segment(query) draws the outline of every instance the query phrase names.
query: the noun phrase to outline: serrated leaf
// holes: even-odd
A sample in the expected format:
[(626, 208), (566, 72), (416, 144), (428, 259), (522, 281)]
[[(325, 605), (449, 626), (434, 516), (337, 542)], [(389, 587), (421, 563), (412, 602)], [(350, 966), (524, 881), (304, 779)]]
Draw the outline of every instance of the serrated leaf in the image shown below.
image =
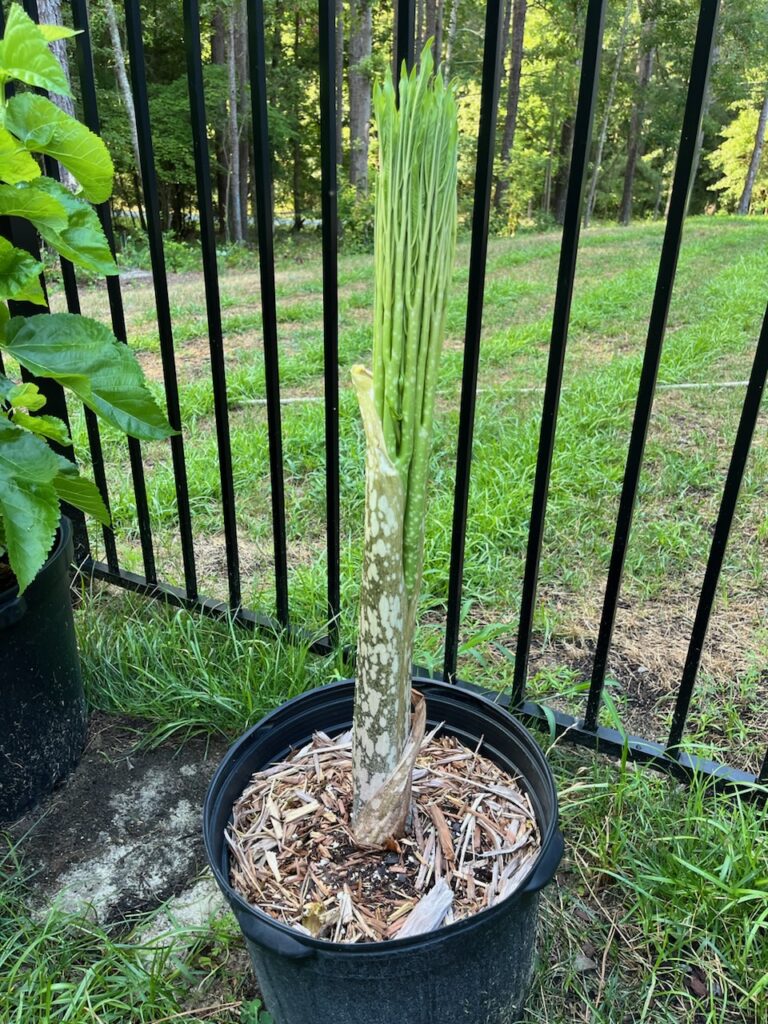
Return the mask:
[(41, 24), (36, 26), (45, 40), (50, 43), (62, 39), (72, 38), (82, 33), (81, 30), (74, 30), (62, 25), (50, 24)]
[(112, 523), (109, 513), (95, 484), (90, 480), (80, 475), (75, 465), (64, 458), (60, 457), (61, 470), (54, 480), (54, 487), (60, 500), (65, 501), (94, 518), (103, 525), (108, 526)]
[(134, 437), (149, 440), (167, 438), (173, 431), (145, 384), (142, 370), (127, 346), (118, 342), (103, 324), (76, 314), (61, 313), (43, 317), (13, 318), (9, 323), (1, 346), (34, 375), (54, 379), (71, 390), (101, 418)]
[(6, 80), (12, 79), (62, 95), (71, 95), (66, 76), (59, 62), (49, 48), (45, 36), (31, 18), (27, 15), (19, 4), (13, 3), (7, 17), (4, 36), (0, 44), (0, 73)]
[(40, 283), (39, 276), (43, 269), (43, 264), (33, 258), (31, 254), (15, 247), (0, 235), (0, 300), (26, 301), (45, 306), (46, 300)]
[(111, 158), (102, 140), (83, 125), (57, 107), (45, 97), (27, 92), (15, 95), (7, 103), (5, 125), (30, 151), (47, 154), (60, 162), (78, 180), (85, 198), (94, 203), (105, 201), (111, 194), (114, 170)]
[(8, 131), (0, 126), (0, 179), (11, 184), (15, 184), (22, 181), (29, 181), (39, 177), (41, 173), (38, 163), (25, 147)]
[(20, 592), (26, 589), (44, 563), (51, 549), (60, 515), (58, 497), (53, 483), (59, 471), (58, 458), (41, 439), (17, 427), (0, 416), (0, 514), (4, 520), (5, 543), (11, 568), (17, 578)]
[(31, 411), (37, 411), (44, 407), (46, 403), (46, 399), (44, 395), (40, 393), (38, 386), (30, 382), (25, 382), (20, 384), (13, 384), (8, 392), (4, 396), (14, 409), (22, 408)]
[(90, 204), (73, 194), (61, 184), (49, 178), (42, 178), (37, 186), (62, 206), (66, 215), (66, 225), (63, 230), (41, 225), (37, 226), (43, 238), (63, 256), (81, 268), (103, 276), (115, 275), (119, 273), (96, 212)]
[(23, 182), (16, 185), (0, 185), (0, 216), (17, 216), (32, 221), (40, 231), (44, 228), (61, 231), (67, 228), (69, 218), (67, 210), (60, 200), (46, 189), (41, 187), (45, 179), (41, 179), (35, 183)]
[(13, 423), (40, 436), (54, 441), (63, 446), (68, 446), (72, 444), (71, 438), (64, 422), (57, 417), (48, 415), (33, 416), (25, 412), (16, 412), (13, 416)]

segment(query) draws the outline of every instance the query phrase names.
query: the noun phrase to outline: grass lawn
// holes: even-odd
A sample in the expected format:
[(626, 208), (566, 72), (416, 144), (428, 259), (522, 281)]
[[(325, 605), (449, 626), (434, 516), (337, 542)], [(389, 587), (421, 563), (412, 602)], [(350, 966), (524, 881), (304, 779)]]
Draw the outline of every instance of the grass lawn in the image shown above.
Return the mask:
[[(539, 967), (524, 1024), (768, 1024), (768, 810), (712, 791), (702, 779), (685, 788), (667, 778), (551, 743), (542, 732), (558, 782), (568, 854), (543, 901)], [(626, 727), (655, 739), (665, 736), (744, 391), (766, 299), (768, 223), (755, 219), (691, 219), (686, 228), (611, 664), (612, 694)], [(585, 234), (579, 263), (544, 549), (530, 690), (534, 697), (575, 712), (582, 709), (597, 625), (662, 231), (654, 224), (625, 229), (596, 227)], [(465, 577), (461, 675), (504, 687), (510, 680), (560, 238), (553, 234), (491, 241)], [(239, 934), (230, 920), (162, 944), (144, 939), (145, 918), (108, 930), (53, 908), (42, 920), (28, 909), (22, 844), (0, 863), (0, 1023), (260, 1023)], [(320, 660), (303, 649), (93, 586), (76, 615), (91, 706), (146, 719), (146, 741), (182, 741), (192, 733), (234, 735), (291, 694), (347, 671), (340, 658)], [(692, 712), (687, 746), (754, 770), (765, 747), (768, 721), (768, 638), (765, 602), (768, 542), (764, 495), (768, 454), (764, 418), (758, 427)], [(281, 362), (292, 619), (320, 631), (325, 600), (321, 284), (318, 253), (311, 245), (277, 267)], [(250, 606), (270, 613), (273, 604), (268, 469), (257, 273), (227, 272), (222, 286), (244, 596)], [(171, 287), (199, 574), (205, 593), (225, 597), (226, 576), (201, 276), (174, 276)], [(444, 362), (417, 660), (439, 666), (446, 594), (468, 248), (461, 245)], [(356, 256), (340, 260), (340, 304), (343, 636), (354, 637), (362, 510), (363, 438), (345, 368), (368, 357), (371, 258)], [(172, 474), (167, 444), (144, 447), (160, 574), (171, 583), (182, 581)], [(121, 564), (141, 570), (125, 444), (104, 434)], [(124, 288), (129, 338), (161, 391), (151, 285), (136, 281)], [(82, 294), (83, 312), (106, 317), (104, 291), (90, 288)]]
[[(664, 776), (557, 745), (540, 732), (558, 783), (566, 855), (553, 885), (544, 892), (536, 978), (523, 1024), (768, 1024), (768, 808), (716, 793), (702, 779), (685, 788)], [(255, 992), (241, 937), (230, 914), (209, 928), (181, 929), (148, 939), (151, 916), (143, 914), (109, 929), (55, 908), (40, 917), (32, 914), (24, 878), (24, 844), (0, 857), (0, 934), (0, 1019), (5, 1024), (194, 1024), (269, 1024), (255, 1012)], [(90, 703), (146, 717), (149, 743), (172, 734), (182, 743), (187, 730), (236, 735), (256, 716), (297, 690), (344, 672), (343, 664), (310, 656), (300, 648), (178, 611), (149, 607), (137, 598), (101, 594), (78, 613)], [(489, 970), (505, 970), (488, 949)]]
[[(627, 728), (658, 741), (666, 736), (727, 465), (763, 311), (768, 270), (768, 225), (763, 218), (699, 218), (686, 225), (609, 670), (612, 694)], [(602, 227), (585, 232), (579, 259), (543, 555), (532, 662), (531, 695), (576, 713), (582, 710), (597, 629), (662, 234), (661, 223), (626, 228)], [(490, 245), (466, 557), (460, 672), (465, 678), (506, 685), (511, 676), (560, 237), (550, 234), (493, 240)], [(768, 639), (764, 594), (768, 577), (768, 522), (764, 498), (768, 453), (763, 418), (758, 427), (693, 704), (688, 747), (754, 771), (765, 745)], [(310, 243), (279, 261), (277, 278), (291, 613), (294, 622), (322, 632), (325, 612), (325, 564), (321, 274), (317, 247)], [(270, 614), (274, 606), (269, 476), (258, 274), (227, 271), (221, 281), (244, 604)], [(172, 276), (171, 291), (198, 572), (203, 593), (226, 598), (225, 557), (203, 286), (199, 273)], [(469, 250), (465, 242), (459, 248), (442, 375), (417, 662), (440, 666), (450, 549), (453, 484)], [(363, 441), (347, 367), (369, 358), (372, 258), (355, 255), (340, 260), (342, 635), (348, 642), (355, 636), (363, 499)], [(160, 578), (182, 583), (173, 474), (168, 444), (143, 446)], [(120, 560), (126, 568), (142, 571), (126, 446), (118, 437), (104, 436)], [(160, 392), (161, 371), (151, 283), (135, 281), (124, 288), (129, 338)], [(83, 292), (83, 311), (106, 318), (106, 292), (93, 288)], [(77, 425), (81, 452), (85, 447), (82, 423)]]

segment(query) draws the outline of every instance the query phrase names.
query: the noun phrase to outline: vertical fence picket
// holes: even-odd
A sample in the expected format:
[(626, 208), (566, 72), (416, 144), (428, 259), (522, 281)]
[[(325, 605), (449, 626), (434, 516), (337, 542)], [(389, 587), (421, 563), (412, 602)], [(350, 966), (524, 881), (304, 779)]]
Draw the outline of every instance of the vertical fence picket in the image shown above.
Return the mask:
[(199, 5), (197, 0), (184, 0), (184, 29), (197, 192), (197, 199), (202, 252), (212, 381), (224, 525), (230, 607), (237, 608), (241, 602), (241, 584), (232, 455), (228, 408), (224, 346), (211, 183), (207, 120), (203, 85)]
[(339, 482), (339, 386), (338, 363), (338, 235), (336, 133), (337, 120), (342, 114), (336, 107), (335, 79), (336, 43), (336, 14), (334, 0), (319, 0), (320, 109), (321, 147), (321, 195), (323, 286), (325, 443), (326, 453), (327, 606), (329, 633), (332, 639), (337, 639), (340, 604), (340, 511)]
[(455, 677), (458, 651), (461, 602), (475, 411), (481, 334), (494, 154), (495, 133), (501, 70), (503, 5), (500, 0), (488, 0), (486, 10), (480, 119), (477, 151), (465, 338), (453, 519), (450, 569), (443, 673), (445, 678), (452, 681)]
[(254, 192), (256, 205), (264, 348), (274, 551), (277, 620), (281, 626), (287, 626), (289, 621), (287, 550), (278, 350), (273, 234), (274, 226), (269, 130), (268, 124), (263, 0), (253, 0), (248, 6), (248, 40), (254, 149)]
[(398, 81), (403, 63), (410, 69), (414, 63), (415, 35), (415, 0), (395, 0), (395, 18), (394, 63), (393, 77)]
[(723, 563), (752, 440), (760, 409), (768, 371), (768, 307), (764, 318), (741, 414), (712, 541), (701, 592), (673, 716), (668, 743), (669, 752), (674, 753), (682, 738)]
[(670, 207), (663, 241), (635, 410), (612, 550), (585, 717), (585, 725), (592, 730), (597, 725), (629, 538), (666, 326), (688, 201), (695, 171), (695, 155), (710, 67), (720, 0), (702, 0), (700, 10), (677, 162), (674, 175)]
[(175, 362), (173, 335), (159, 206), (159, 198), (149, 111), (141, 16), (138, 0), (125, 0), (126, 30), (129, 51), (132, 92), (134, 100), (144, 202), (147, 227), (168, 418), (176, 433), (170, 437), (170, 441), (185, 583), (189, 598), (197, 597), (197, 586), (193, 538), (177, 376)]
[(600, 78), (601, 52), (606, 0), (590, 0), (586, 19), (581, 75), (574, 130), (574, 142), (568, 184), (555, 300), (532, 503), (515, 657), (512, 702), (518, 705), (524, 698), (526, 685), (542, 544), (556, 431), (581, 224), (581, 219), (596, 99)]

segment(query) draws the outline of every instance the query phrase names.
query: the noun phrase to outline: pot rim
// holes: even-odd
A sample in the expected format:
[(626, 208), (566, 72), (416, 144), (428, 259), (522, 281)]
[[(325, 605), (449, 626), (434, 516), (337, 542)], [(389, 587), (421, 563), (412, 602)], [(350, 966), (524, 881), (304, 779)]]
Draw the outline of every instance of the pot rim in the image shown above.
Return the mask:
[[(286, 711), (310, 697), (333, 693), (354, 683), (353, 679), (338, 680), (309, 690), (290, 699), (269, 713), (235, 741), (223, 757), (209, 785), (204, 804), (204, 843), (210, 868), (233, 910), (236, 903), (241, 913), (255, 916), (258, 921), (311, 952), (359, 956), (399, 952), (422, 945), (434, 939), (448, 938), (474, 929), (507, 913), (526, 895), (534, 895), (552, 878), (563, 853), (563, 841), (559, 826), (559, 811), (556, 788), (549, 765), (540, 747), (526, 728), (504, 708), (481, 693), (460, 685), (414, 675), (412, 683), (460, 695), (484, 710), (490, 709), (525, 746), (551, 785), (555, 798), (551, 819), (543, 830), (540, 849), (515, 891), (495, 905), (431, 931), (407, 937), (361, 943), (335, 942), (306, 935), (274, 918), (257, 906), (248, 902), (232, 886), (220, 867), (221, 858), (215, 858), (209, 840), (207, 822), (221, 786), (231, 772), (236, 751), (258, 731), (271, 728), (275, 718), (284, 716)], [(540, 885), (530, 885), (543, 866), (544, 860), (549, 864), (554, 861), (551, 871), (545, 869), (546, 881)], [(222, 841), (227, 862), (229, 858), (226, 843)], [(445, 731), (452, 731), (449, 722)]]

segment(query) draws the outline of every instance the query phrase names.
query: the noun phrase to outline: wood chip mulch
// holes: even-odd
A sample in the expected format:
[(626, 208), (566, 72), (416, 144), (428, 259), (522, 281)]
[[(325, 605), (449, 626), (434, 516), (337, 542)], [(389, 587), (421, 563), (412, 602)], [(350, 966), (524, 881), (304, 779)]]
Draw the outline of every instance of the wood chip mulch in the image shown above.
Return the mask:
[(498, 765), (448, 736), (436, 737), (439, 727), (424, 738), (413, 774), (412, 811), (407, 835), (376, 850), (356, 846), (350, 827), (352, 792), (351, 731), (332, 739), (319, 731), (310, 743), (286, 760), (256, 773), (235, 805), (233, 820), (225, 835), (230, 851), (230, 883), (251, 904), (299, 931), (336, 942), (379, 941), (428, 931), (487, 909), (513, 892), (540, 849), (540, 836), (529, 797)]

